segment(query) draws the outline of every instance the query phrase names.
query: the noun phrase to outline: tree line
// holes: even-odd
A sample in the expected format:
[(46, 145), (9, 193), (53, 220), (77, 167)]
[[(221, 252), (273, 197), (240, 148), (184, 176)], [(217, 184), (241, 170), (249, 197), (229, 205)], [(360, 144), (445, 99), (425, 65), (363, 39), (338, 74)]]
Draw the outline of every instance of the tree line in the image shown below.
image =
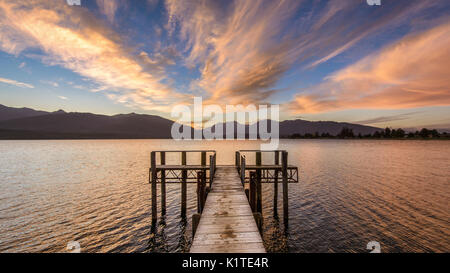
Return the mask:
[(341, 131), (336, 135), (332, 135), (328, 133), (324, 133), (320, 134), (317, 132), (313, 134), (307, 133), (303, 135), (298, 133), (290, 135), (289, 138), (295, 139), (304, 138), (326, 138), (349, 139), (357, 138), (364, 139), (428, 139), (450, 139), (450, 135), (446, 132), (440, 133), (435, 129), (431, 129), (423, 128), (414, 132), (408, 132), (400, 128), (394, 129), (388, 127), (379, 131), (376, 131), (372, 134), (368, 134), (362, 135), (361, 133), (355, 134), (352, 129), (347, 127), (343, 127)]

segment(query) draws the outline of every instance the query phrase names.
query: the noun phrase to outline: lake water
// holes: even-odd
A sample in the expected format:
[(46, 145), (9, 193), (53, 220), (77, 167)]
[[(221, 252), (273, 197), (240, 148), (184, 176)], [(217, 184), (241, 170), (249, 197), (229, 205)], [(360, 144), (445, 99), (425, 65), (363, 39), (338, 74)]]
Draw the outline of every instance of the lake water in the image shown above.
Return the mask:
[[(188, 250), (191, 242), (191, 215), (196, 212), (195, 185), (188, 186), (188, 209), (187, 222), (180, 218), (180, 184), (168, 185), (166, 219), (159, 218), (156, 236), (151, 234), (151, 193), (148, 181), (149, 156), (150, 150), (213, 149), (218, 153), (218, 164), (234, 164), (234, 151), (241, 149), (259, 149), (259, 141), (176, 142), (171, 140), (64, 140), (60, 141), (0, 141), (0, 252), (66, 252), (67, 242), (76, 240), (80, 243), (83, 252), (182, 252)], [(269, 252), (367, 252), (366, 246), (369, 241), (380, 242), (382, 252), (450, 252), (450, 215), (449, 211), (450, 191), (450, 141), (344, 140), (282, 140), (280, 148), (289, 151), (289, 163), (298, 166), (300, 183), (289, 185), (289, 225), (287, 229), (272, 214), (272, 185), (263, 185), (264, 243)], [(198, 162), (198, 158), (188, 158), (188, 164)], [(263, 155), (263, 164), (274, 160)], [(169, 158), (168, 162), (177, 163), (179, 158)]]

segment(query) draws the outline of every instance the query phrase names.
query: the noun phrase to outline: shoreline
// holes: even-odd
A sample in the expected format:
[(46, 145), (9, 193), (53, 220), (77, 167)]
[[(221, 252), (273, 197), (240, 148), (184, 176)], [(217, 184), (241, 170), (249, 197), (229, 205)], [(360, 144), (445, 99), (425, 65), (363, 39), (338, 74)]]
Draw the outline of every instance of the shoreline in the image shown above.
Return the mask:
[[(138, 137), (134, 138), (130, 137), (126, 138), (116, 137), (107, 138), (103, 137), (90, 137), (82, 138), (84, 137), (74, 138), (69, 137), (65, 138), (2, 138), (0, 135), (0, 141), (17, 140), (173, 140), (175, 139), (167, 138), (140, 138)], [(357, 141), (362, 140), (385, 140), (408, 141), (423, 141), (442, 140), (440, 141), (450, 140), (450, 137), (440, 138), (356, 138), (339, 138), (280, 138), (280, 140), (353, 140)], [(214, 139), (214, 141), (231, 141), (235, 140), (244, 141), (264, 141), (260, 139)], [(207, 139), (197, 140), (194, 139), (190, 140), (175, 140), (176, 141), (212, 141)]]

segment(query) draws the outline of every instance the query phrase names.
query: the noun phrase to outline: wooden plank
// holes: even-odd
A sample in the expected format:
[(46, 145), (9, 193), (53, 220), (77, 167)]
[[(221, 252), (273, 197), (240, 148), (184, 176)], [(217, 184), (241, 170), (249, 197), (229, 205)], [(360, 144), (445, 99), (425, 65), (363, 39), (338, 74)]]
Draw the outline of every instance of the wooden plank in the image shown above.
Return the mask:
[(193, 245), (190, 250), (191, 253), (265, 253), (265, 249), (261, 245), (261, 243), (236, 243), (238, 244), (216, 245), (210, 245), (206, 246), (202, 245)]
[(213, 207), (210, 206), (205, 208), (202, 214), (202, 215), (209, 216), (209, 215), (214, 216), (224, 216), (222, 217), (231, 216), (248, 215), (253, 216), (253, 214), (248, 204), (242, 204), (244, 205), (236, 204), (230, 204), (230, 205), (219, 207), (217, 205)]
[(157, 165), (156, 168), (158, 170), (209, 170), (209, 166), (201, 165)]
[[(213, 187), (215, 190), (215, 191), (210, 193), (215, 194), (217, 194), (215, 193), (222, 194), (222, 191), (233, 191), (233, 192), (229, 194), (240, 194), (240, 192), (238, 192), (242, 189), (242, 185), (241, 184), (238, 186), (231, 186), (219, 184), (220, 185), (216, 185)], [(221, 182), (223, 181), (218, 180)]]
[(213, 185), (209, 194), (191, 247), (190, 252), (195, 253), (265, 253), (263, 242), (242, 186), (239, 175), (234, 166), (218, 166), (216, 172)]
[[(220, 223), (219, 224), (205, 225), (198, 227), (196, 232), (200, 234), (224, 234), (228, 232), (229, 232), (228, 224)], [(232, 227), (240, 231), (240, 233), (253, 232), (254, 232), (254, 230), (250, 223), (247, 221), (241, 221), (243, 222), (234, 223)]]
[(197, 245), (208, 245), (227, 244), (250, 243), (256, 243), (261, 242), (261, 238), (258, 231), (241, 232), (237, 233), (232, 231), (226, 230), (225, 232), (217, 233), (209, 233), (211, 232), (203, 233), (195, 233), (198, 241)]
[(210, 196), (211, 199), (215, 201), (213, 202), (227, 203), (231, 203), (236, 204), (236, 201), (238, 204), (242, 204), (241, 203), (245, 205), (247, 204), (247, 199), (237, 195), (222, 196), (214, 195), (215, 196)]
[[(283, 167), (280, 165), (246, 165), (246, 169), (249, 170), (282, 170)], [(296, 166), (290, 165), (286, 167), (288, 168), (286, 169), (298, 169)]]
[(221, 217), (203, 216), (203, 219), (205, 219), (205, 223), (202, 224), (209, 226), (220, 225), (225, 226), (231, 223), (238, 225), (241, 224), (246, 224), (251, 225), (254, 221), (254, 219), (245, 215), (246, 216), (235, 216)]
[(242, 194), (235, 191), (237, 190), (233, 189), (220, 189), (221, 192), (219, 193), (215, 192), (211, 192), (207, 195), (210, 196), (224, 196), (223, 191), (228, 196), (239, 196)]

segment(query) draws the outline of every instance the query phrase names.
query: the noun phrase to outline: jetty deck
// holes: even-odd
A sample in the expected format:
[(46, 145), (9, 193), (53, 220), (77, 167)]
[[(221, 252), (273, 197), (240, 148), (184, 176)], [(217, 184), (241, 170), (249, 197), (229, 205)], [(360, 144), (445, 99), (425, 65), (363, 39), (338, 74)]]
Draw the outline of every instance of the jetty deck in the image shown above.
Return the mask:
[(240, 176), (236, 170), (235, 166), (217, 166), (212, 187), (207, 197), (205, 205), (194, 238), (190, 251), (192, 253), (223, 253), (227, 252), (238, 253), (264, 253), (265, 250), (262, 239), (255, 221), (252, 210), (250, 206), (242, 185)]
[[(158, 206), (158, 185), (160, 186), (161, 216), (166, 215), (166, 184), (176, 183), (181, 186), (181, 218), (186, 220), (187, 210), (187, 185), (197, 186), (197, 213), (192, 215), (192, 222), (193, 242), (190, 249), (191, 253), (264, 253), (265, 249), (260, 233), (263, 226), (262, 205), (262, 183), (273, 184), (273, 214), (278, 217), (278, 185), (282, 186), (283, 222), (287, 226), (289, 217), (288, 200), (288, 183), (298, 183), (298, 167), (288, 165), (288, 152), (283, 150), (266, 151), (254, 150), (235, 151), (235, 165), (216, 165), (216, 152), (212, 150), (191, 150), (189, 151), (152, 151), (150, 155), (149, 184), (151, 184), (152, 220), (151, 231), (154, 235), (157, 230)], [(180, 155), (181, 162), (177, 165), (166, 164), (166, 154), (172, 155), (171, 163), (176, 155)], [(262, 153), (273, 153), (273, 163), (263, 164), (262, 159)], [(194, 161), (200, 161), (198, 165), (187, 165), (189, 155), (198, 153)], [(255, 165), (246, 164), (248, 156), (255, 155)], [(209, 155), (209, 165), (207, 159)]]

